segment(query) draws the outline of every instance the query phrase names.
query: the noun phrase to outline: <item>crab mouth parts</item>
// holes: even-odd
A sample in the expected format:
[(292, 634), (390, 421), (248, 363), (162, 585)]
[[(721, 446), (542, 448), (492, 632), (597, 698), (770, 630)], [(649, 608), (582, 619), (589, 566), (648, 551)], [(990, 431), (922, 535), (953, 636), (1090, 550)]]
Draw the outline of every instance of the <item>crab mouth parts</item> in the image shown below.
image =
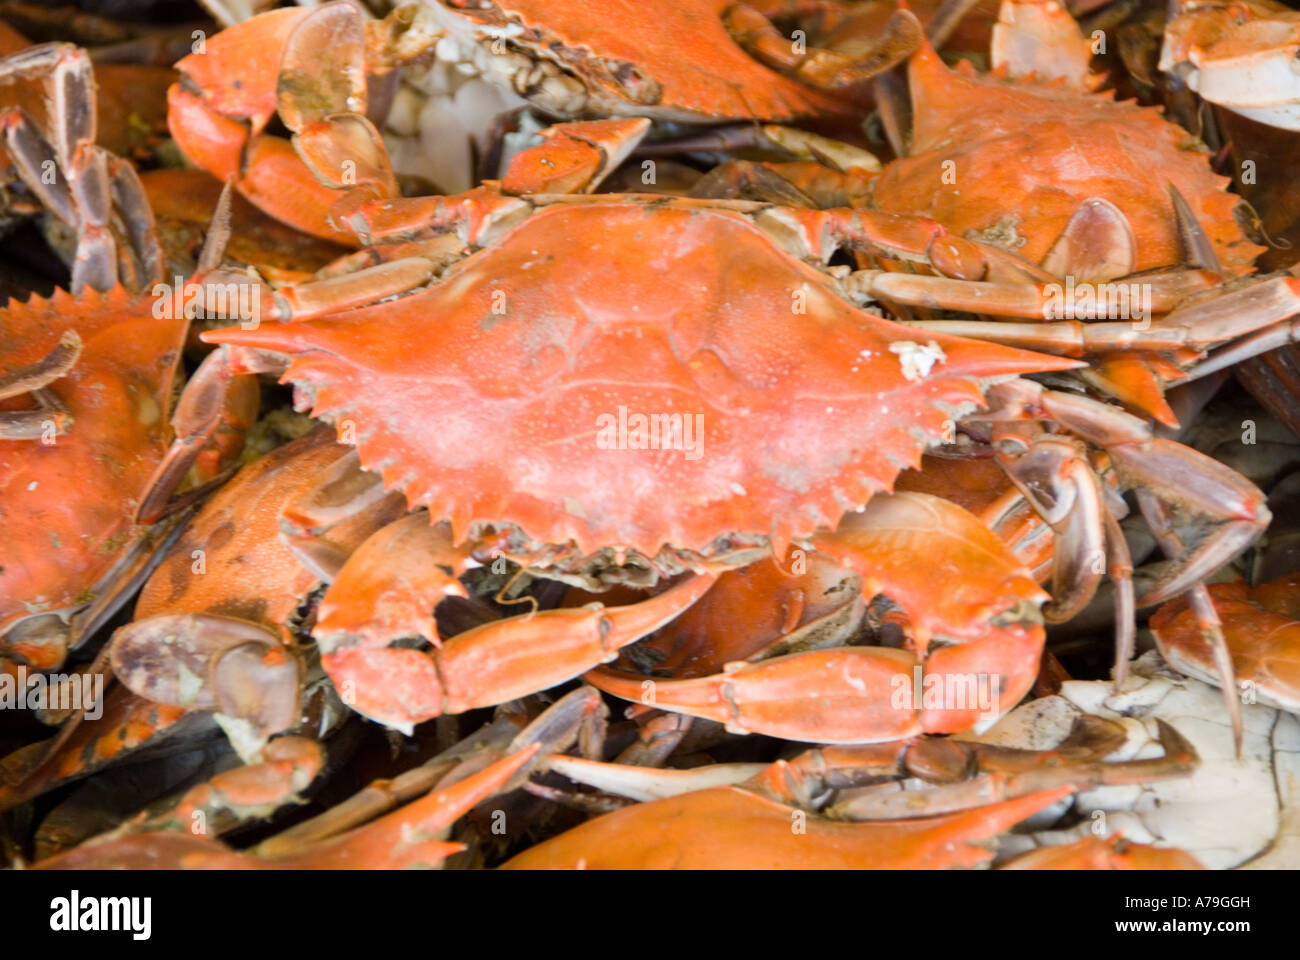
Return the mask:
[[(502, 544), (506, 554), (526, 564), (525, 570), (537, 578), (557, 581), (592, 592), (602, 592), (616, 586), (649, 589), (664, 581), (694, 570), (700, 564), (742, 566), (762, 559), (773, 552), (768, 539), (763, 535), (734, 533), (720, 536), (701, 551), (679, 549), (665, 544), (652, 558), (630, 547), (604, 546), (593, 551), (583, 549), (573, 542), (561, 545), (539, 543), (513, 523), (480, 523), (472, 525), (467, 535), (470, 540)], [(469, 566), (488, 566), (500, 554), (495, 547), (491, 552), (477, 551)]]
[(428, 3), (420, 13), (429, 20), (424, 29), (439, 36), (427, 67), (404, 67), (399, 90), (385, 126), (396, 171), (423, 177), (449, 192), (465, 191), (477, 183), (471, 158), (487, 154), (501, 114), (530, 107), (553, 119), (568, 119), (591, 115), (631, 116), (654, 115), (666, 120), (687, 118), (666, 115), (660, 106), (662, 86), (631, 63), (598, 57), (587, 50), (545, 40), (540, 32), (510, 20), (497, 9), (477, 11), (479, 16), (498, 18), (502, 25), (469, 21), (437, 3)]
[(433, 47), (433, 59), (425, 66), (408, 66), (402, 69), (402, 81), (384, 124), (385, 139), (397, 173), (422, 177), (448, 193), (468, 190), (478, 182), (476, 161), (490, 152), (501, 115), (531, 107), (558, 115), (581, 114), (588, 102), (586, 85), (551, 60), (531, 57), (508, 41), (523, 29), (480, 31), (434, 4), (425, 11), (441, 36)]

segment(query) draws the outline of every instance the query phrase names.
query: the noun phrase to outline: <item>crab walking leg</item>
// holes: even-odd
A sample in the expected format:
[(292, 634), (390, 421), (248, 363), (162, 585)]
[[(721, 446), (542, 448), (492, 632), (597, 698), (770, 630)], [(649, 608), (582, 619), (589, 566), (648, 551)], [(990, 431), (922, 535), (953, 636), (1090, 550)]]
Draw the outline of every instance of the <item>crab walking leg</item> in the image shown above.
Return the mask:
[(486, 764), (491, 759), (508, 755), (535, 744), (540, 747), (538, 753), (514, 773), (502, 792), (527, 779), (533, 769), (570, 747), (592, 726), (604, 726), (608, 713), (598, 692), (584, 685), (557, 701), (522, 729), (520, 716), (501, 716), (427, 762), (392, 779), (376, 780), (348, 799), (312, 819), (296, 825), (260, 843), (253, 851), (262, 856), (281, 856), (352, 829), (432, 789), (455, 782)]
[(683, 770), (605, 762), (564, 755), (557, 755), (546, 760), (546, 769), (580, 783), (641, 802), (647, 802), (709, 788), (742, 784), (768, 769), (771, 764), (755, 763), (712, 764)]
[(1122, 686), (1135, 642), (1135, 609), (1131, 556), (1117, 520), (1107, 505), (1099, 478), (1087, 461), (1082, 443), (1067, 437), (1049, 434), (1036, 424), (998, 424), (993, 436), (998, 462), (1026, 500), (1056, 534), (1052, 575), (1053, 600), (1043, 608), (1044, 619), (1052, 623), (1066, 622), (1083, 609), (1095, 593), (1104, 570), (1115, 586), (1116, 686)]
[(45, 357), (33, 364), (0, 377), (0, 400), (29, 393), (38, 405), (38, 409), (31, 411), (15, 411), (0, 413), (0, 439), (9, 440), (35, 439), (66, 433), (73, 419), (68, 411), (53, 393), (44, 388), (52, 382), (68, 374), (81, 354), (82, 340), (75, 330), (68, 330)]
[[(856, 286), (870, 296), (904, 305), (1039, 321), (1034, 324), (1017, 324), (1003, 319), (934, 321), (919, 321), (915, 323), (954, 323), (973, 337), (1001, 341), (1005, 339), (1040, 344), (1039, 349), (1067, 355), (1083, 355), (1098, 350), (1115, 349), (1123, 333), (1138, 334), (1132, 323), (1070, 322), (1067, 302), (1063, 299), (1067, 284), (1059, 280), (1028, 282), (993, 281), (863, 269), (852, 274)], [(1114, 278), (1112, 287), (1117, 301), (1120, 293), (1126, 293), (1132, 310), (1145, 308), (1154, 314), (1168, 314), (1195, 295), (1211, 291), (1223, 283), (1218, 274), (1198, 269), (1175, 269), (1126, 279)], [(1066, 274), (1076, 278), (1075, 290), (1082, 294), (1086, 284), (1093, 285), (1092, 296), (1109, 293), (1100, 281), (1086, 280), (1078, 274)], [(1167, 344), (1185, 334), (1147, 330), (1146, 341)], [(1077, 312), (1084, 315), (1085, 308), (1081, 299)]]
[[(575, 781), (642, 802), (719, 786), (742, 785), (771, 799), (806, 808), (817, 808), (834, 820), (902, 820), (938, 815), (1011, 799), (1062, 786), (1083, 790), (1185, 777), (1196, 769), (1200, 760), (1190, 742), (1168, 724), (1158, 720), (1163, 756), (1119, 762), (1105, 762), (1104, 757), (1123, 744), (1123, 733), (1078, 747), (1040, 751), (926, 737), (861, 746), (821, 747), (808, 750), (789, 760), (766, 764), (716, 764), (684, 770), (663, 770), (556, 755), (546, 761), (546, 768)], [(923, 788), (914, 789), (903, 781), (925, 781)]]
[[(1056, 278), (1049, 272), (995, 246), (952, 234), (936, 221), (923, 217), (858, 209), (806, 210), (792, 208), (782, 208), (771, 213), (787, 231), (791, 230), (810, 255), (827, 262), (838, 249), (846, 249), (932, 267), (948, 278), (1016, 284), (1054, 282)], [(853, 277), (855, 288), (861, 293), (872, 296), (871, 281), (878, 271), (858, 271)]]
[(234, 851), (219, 842), (173, 831), (130, 834), (100, 843), (86, 844), (35, 865), (46, 870), (81, 869), (401, 869), (433, 866), (465, 846), (440, 839), (441, 835), (474, 806), (501, 790), (541, 747), (535, 743), (446, 788), (431, 793), (375, 821), (344, 834), (275, 858), (264, 858)]
[(716, 577), (711, 573), (700, 573), (642, 603), (621, 607), (548, 610), (489, 623), (451, 638), (433, 651), (367, 646), (334, 646), (322, 655), (322, 663), (348, 705), (373, 719), (401, 729), (436, 716), (499, 704), (570, 680), (599, 663), (613, 658), (617, 651), (672, 620), (704, 594)]
[[(1173, 309), (1162, 320), (1139, 324), (1138, 320), (1084, 322), (1067, 320), (1027, 324), (986, 321), (945, 320), (912, 322), (908, 325), (932, 331), (987, 340), (1053, 354), (1075, 357), (1112, 350), (1171, 351), (1186, 347), (1203, 348), (1262, 331), (1266, 334), (1253, 341), (1252, 354), (1238, 354), (1238, 359), (1295, 341), (1296, 325), (1286, 322), (1300, 312), (1300, 278), (1282, 275), (1253, 282), (1204, 301)], [(971, 283), (939, 277), (883, 274), (866, 278), (866, 290), (885, 299), (906, 304), (1027, 317), (1050, 318), (1061, 301), (1061, 288)], [(1132, 293), (1127, 299), (1146, 313), (1173, 306), (1162, 296), (1142, 303), (1141, 278), (1114, 283)]]
[(256, 422), (260, 406), (260, 388), (255, 376), (240, 373), (226, 362), (228, 354), (215, 350), (203, 360), (183, 391), (171, 421), (175, 438), (149, 480), (136, 511), (136, 521), (142, 523), (154, 523), (172, 508), (171, 497), (192, 469), (200, 483), (215, 479), (242, 448), (246, 433)]
[[(1236, 754), (1240, 756), (1242, 746), (1243, 728), (1232, 654), (1223, 631), (1223, 625), (1208, 591), (1198, 576), (1197, 581), (1188, 591), (1189, 604), (1195, 615), (1201, 635), (1210, 647), (1232, 727)], [(1166, 556), (1176, 560), (1184, 551), (1183, 545), (1176, 531), (1169, 511), (1163, 502), (1146, 490), (1137, 490), (1138, 503), (1160, 546)]]
[(971, 767), (979, 772), (955, 783), (938, 783), (918, 792), (896, 783), (845, 790), (824, 810), (828, 817), (853, 821), (899, 819), (948, 813), (974, 806), (1003, 801), (1062, 786), (1083, 792), (1105, 786), (1133, 785), (1186, 777), (1198, 767), (1200, 760), (1192, 744), (1166, 722), (1158, 720), (1163, 756), (1117, 762), (1095, 759), (1076, 759), (1051, 751), (1019, 750), (973, 745)]
[(14, 107), (0, 113), (7, 148), (21, 179), (58, 219), (78, 231), (78, 251), (71, 284), (74, 294), (87, 285), (104, 293), (117, 282), (117, 249), (109, 226), (111, 194), (105, 153), (95, 150), (96, 111), (88, 106), (93, 100), (92, 72), (88, 53), (69, 44), (52, 43), (31, 47), (0, 62), (0, 79), (44, 79), (55, 129), (53, 145), (40, 134), (24, 110)]
[[(790, 74), (813, 87), (831, 92), (850, 90), (905, 60), (918, 48), (922, 35), (922, 26), (910, 10), (901, 9), (894, 12), (880, 35), (865, 39), (854, 38), (838, 47), (811, 47), (804, 53), (795, 53), (789, 38), (776, 28), (769, 17), (789, 12), (788, 4), (756, 1), (749, 3), (736, 3), (722, 14), (725, 25), (736, 41), (758, 60), (773, 69)], [(802, 3), (802, 7), (810, 14), (818, 7), (825, 7), (831, 15), (840, 12), (833, 3)]]
[(850, 824), (823, 819), (736, 787), (717, 787), (641, 804), (601, 816), (520, 854), (505, 864), (503, 869), (632, 869), (636, 868), (713, 869), (926, 869), (981, 866), (993, 858), (985, 843), (1022, 820), (1070, 795), (1072, 788), (1065, 786), (1006, 802), (931, 819)]
[[(15, 107), (0, 111), (5, 145), (20, 179), (48, 211), (77, 233), (76, 255), (72, 267), (71, 289), (75, 294), (88, 286), (104, 293), (120, 281), (134, 290), (162, 279), (165, 259), (154, 231), (154, 219), (142, 187), (132, 167), (96, 145), (95, 89), (88, 52), (69, 44), (51, 43), (31, 47), (0, 61), (0, 80), (42, 82), (54, 140), (43, 136), (24, 109)], [(112, 221), (115, 206), (127, 235), (125, 249), (120, 254)]]
[(1085, 397), (1046, 390), (1031, 381), (1019, 380), (998, 385), (989, 391), (990, 410), (970, 416), (974, 420), (991, 421), (1046, 418), (1108, 452), (1121, 481), (1128, 487), (1143, 490), (1211, 521), (1212, 529), (1193, 549), (1180, 551), (1169, 568), (1137, 603), (1142, 606), (1160, 602), (1192, 586), (1246, 547), (1266, 529), (1271, 519), (1264, 494), (1245, 478), (1211, 458), (1174, 441), (1154, 436), (1143, 421), (1112, 406)]

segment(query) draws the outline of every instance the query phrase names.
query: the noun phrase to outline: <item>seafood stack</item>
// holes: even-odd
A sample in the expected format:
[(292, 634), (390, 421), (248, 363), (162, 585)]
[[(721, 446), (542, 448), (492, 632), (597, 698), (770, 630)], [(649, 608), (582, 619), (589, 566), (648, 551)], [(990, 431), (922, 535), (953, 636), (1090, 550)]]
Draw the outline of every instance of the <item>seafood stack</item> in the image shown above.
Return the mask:
[(840, 868), (1181, 869), (1300, 866), (1294, 759), (1300, 739), (1300, 265), (1294, 261), (1300, 13), (1273, 1), (1144, 3), (649, 0), (599, 5), (565, 0), (338, 0), (317, 4), (204, 0), (166, 23), (0, 9), (0, 281), (0, 851), (8, 868)]

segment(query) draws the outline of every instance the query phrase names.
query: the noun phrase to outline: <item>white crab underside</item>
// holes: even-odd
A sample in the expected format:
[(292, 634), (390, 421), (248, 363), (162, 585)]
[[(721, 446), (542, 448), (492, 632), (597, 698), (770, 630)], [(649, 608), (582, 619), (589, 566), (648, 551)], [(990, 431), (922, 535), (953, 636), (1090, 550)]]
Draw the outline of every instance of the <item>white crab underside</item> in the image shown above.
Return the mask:
[(1159, 68), (1180, 74), (1190, 89), (1205, 99), (1261, 123), (1288, 130), (1300, 131), (1300, 61), (1280, 53), (1261, 58), (1236, 58), (1229, 60), (1205, 61), (1193, 54), (1189, 62), (1174, 64), (1167, 52), (1162, 58)]

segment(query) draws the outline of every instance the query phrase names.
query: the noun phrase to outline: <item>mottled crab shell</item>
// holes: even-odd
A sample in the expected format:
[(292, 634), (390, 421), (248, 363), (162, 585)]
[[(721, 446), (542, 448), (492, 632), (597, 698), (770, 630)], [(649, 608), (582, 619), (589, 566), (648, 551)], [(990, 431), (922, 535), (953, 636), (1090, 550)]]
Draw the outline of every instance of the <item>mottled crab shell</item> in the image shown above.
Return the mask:
[[(189, 524), (145, 584), (135, 608), (135, 619), (170, 613), (201, 613), (244, 619), (290, 636), (285, 625), (303, 596), (318, 583), (318, 576), (303, 568), (279, 534), (283, 508), (322, 477), (326, 468), (349, 451), (336, 443), (325, 428), (282, 446), (248, 465), (212, 496)], [(195, 573), (193, 559), (197, 551), (204, 556), (203, 573)]]
[[(171, 439), (167, 408), (187, 327), (186, 319), (153, 316), (155, 298), (133, 296), (118, 286), (104, 295), (89, 289), (75, 298), (59, 290), (48, 300), (35, 295), (27, 302), (11, 301), (0, 312), (0, 374), (27, 366), (47, 355), (67, 330), (76, 330), (83, 343), (81, 355), (70, 373), (47, 387), (74, 417), (70, 430), (47, 444), (37, 440), (0, 440), (0, 633), (29, 614), (63, 611), (90, 601), (89, 591), (145, 530), (131, 518)], [(26, 398), (0, 401), (0, 409), (23, 409)]]
[(1090, 94), (1063, 86), (974, 75), (966, 61), (958, 72), (948, 69), (929, 45), (923, 45), (908, 62), (914, 125), (909, 156), (889, 164), (875, 184), (874, 205), (880, 210), (933, 217), (954, 233), (1010, 247), (1034, 263), (1040, 263), (1081, 202), (1098, 196), (1116, 205), (1127, 217), (1136, 239), (1137, 271), (1176, 264), (1184, 261), (1169, 184), (1182, 194), (1211, 240), (1225, 272), (1246, 274), (1263, 249), (1246, 239), (1236, 216), (1240, 199), (1224, 190), (1230, 180), (1212, 173), (1203, 143), (1180, 127), (1163, 119), (1158, 109), (1114, 100), (1112, 93)]
[(686, 122), (756, 119), (782, 121), (823, 114), (846, 114), (852, 106), (764, 67), (733, 40), (720, 18), (734, 0), (606, 0), (599, 4), (545, 0), (504, 0), (500, 3), (451, 0), (440, 5), (471, 22), (477, 32), (504, 37), (558, 63), (581, 79), (588, 90), (590, 112), (619, 116), (643, 116)]
[[(542, 206), (494, 243), (452, 266), (438, 283), (411, 296), (318, 320), (211, 332), (205, 339), (284, 352), (293, 358), (284, 377), (314, 398), (312, 410), (355, 436), (364, 467), (382, 471), (386, 487), (401, 487), (412, 505), (427, 505), (433, 519), (449, 518), (459, 539), (474, 522), (514, 522), (535, 540), (594, 548), (625, 545), (652, 557), (663, 544), (701, 551), (728, 532), (767, 534), (778, 544), (837, 522), (895, 479), (960, 411), (983, 402), (979, 380), (1069, 366), (1065, 361), (960, 338), (922, 335), (853, 306), (828, 274), (789, 255), (739, 211), (621, 196), (606, 201)], [(678, 416), (695, 431), (671, 448), (633, 449), (632, 415)]]

